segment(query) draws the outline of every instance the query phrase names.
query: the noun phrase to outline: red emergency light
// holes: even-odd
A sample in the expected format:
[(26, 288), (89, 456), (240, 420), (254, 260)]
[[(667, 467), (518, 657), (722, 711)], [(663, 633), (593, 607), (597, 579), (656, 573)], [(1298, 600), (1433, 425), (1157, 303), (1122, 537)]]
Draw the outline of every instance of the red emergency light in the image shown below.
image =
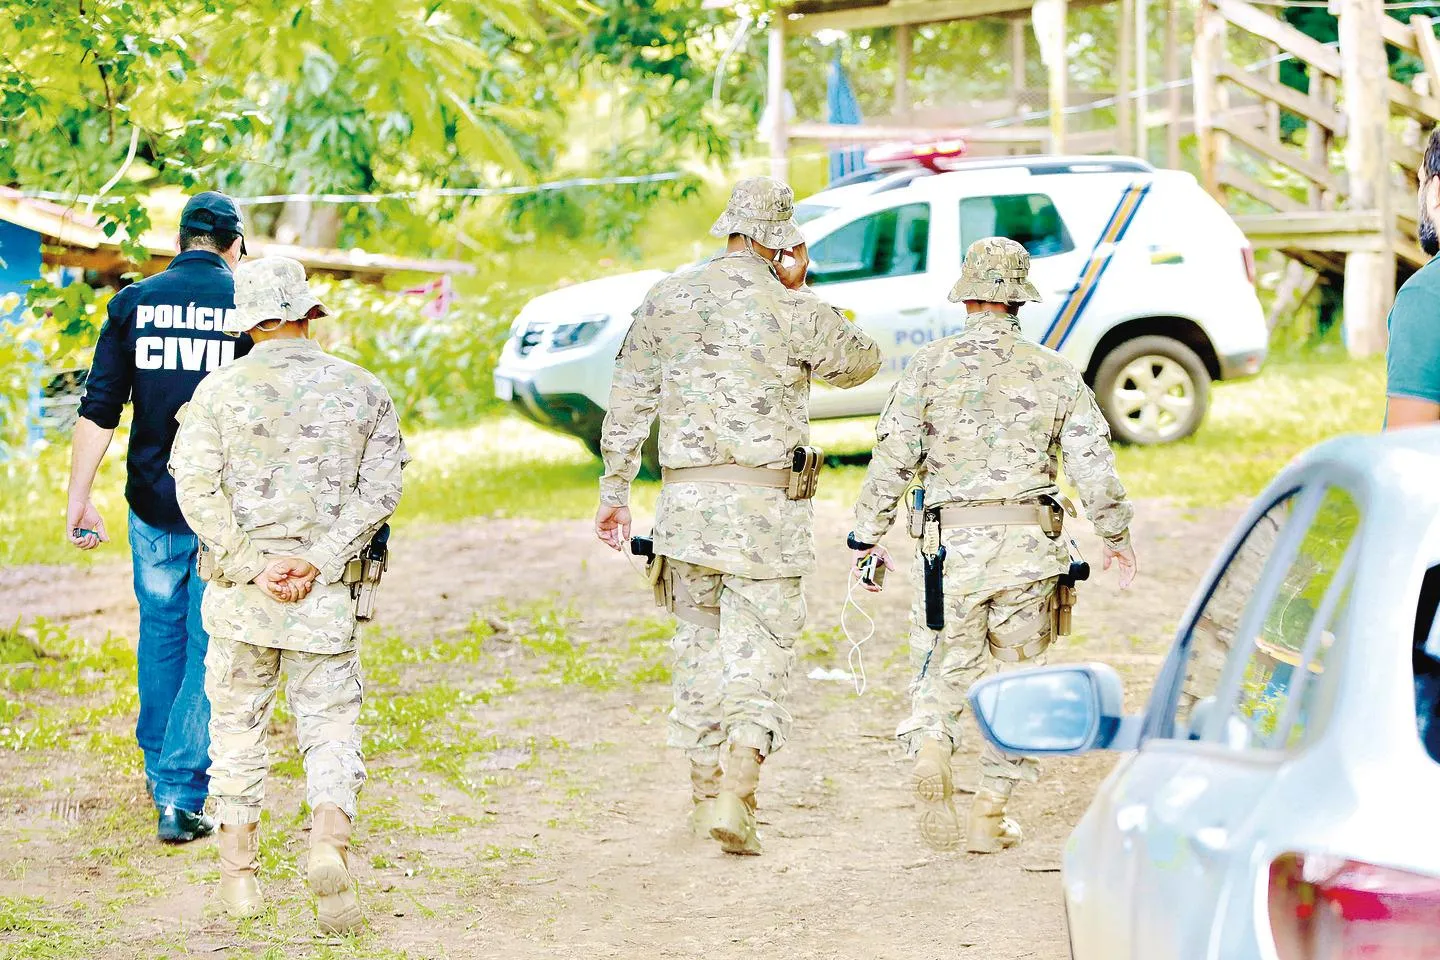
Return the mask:
[(871, 166), (881, 168), (898, 168), (918, 165), (938, 173), (946, 169), (945, 163), (965, 157), (969, 146), (960, 137), (941, 140), (922, 142), (905, 141), (880, 145), (870, 149), (865, 156), (865, 162)]

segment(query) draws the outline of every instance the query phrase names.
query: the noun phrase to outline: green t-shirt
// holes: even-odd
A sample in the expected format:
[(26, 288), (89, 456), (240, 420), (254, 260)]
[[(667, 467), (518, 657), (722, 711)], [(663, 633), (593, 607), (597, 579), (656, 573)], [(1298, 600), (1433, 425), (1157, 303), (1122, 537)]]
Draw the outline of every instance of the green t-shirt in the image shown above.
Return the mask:
[(1388, 319), (1389, 341), (1387, 352), (1387, 395), (1412, 398), (1440, 404), (1440, 258), (1432, 260), (1413, 275), (1399, 291)]

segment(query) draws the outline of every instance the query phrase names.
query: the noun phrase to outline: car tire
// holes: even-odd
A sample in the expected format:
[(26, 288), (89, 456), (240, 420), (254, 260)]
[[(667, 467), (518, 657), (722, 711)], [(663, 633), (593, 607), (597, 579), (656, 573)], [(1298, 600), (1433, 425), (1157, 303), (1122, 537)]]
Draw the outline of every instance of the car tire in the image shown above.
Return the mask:
[[(661, 475), (658, 446), (658, 421), (652, 428), (650, 435), (642, 446), (639, 477), (650, 480), (658, 480)], [(587, 449), (597, 458), (603, 459), (599, 436), (593, 435), (581, 438)]]
[(1206, 415), (1209, 401), (1210, 375), (1200, 357), (1188, 345), (1167, 336), (1148, 335), (1123, 342), (1109, 352), (1099, 366), (1094, 385), (1097, 399), (1117, 441), (1134, 445), (1155, 445), (1184, 439), (1196, 431)]

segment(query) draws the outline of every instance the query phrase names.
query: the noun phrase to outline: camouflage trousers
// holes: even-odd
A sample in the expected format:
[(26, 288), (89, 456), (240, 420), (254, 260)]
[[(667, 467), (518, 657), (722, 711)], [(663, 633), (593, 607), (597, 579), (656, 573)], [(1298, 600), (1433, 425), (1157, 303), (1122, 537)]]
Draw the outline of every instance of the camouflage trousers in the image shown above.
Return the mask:
[[(910, 653), (915, 674), (910, 687), (911, 715), (897, 728), (897, 736), (913, 757), (925, 738), (938, 739), (955, 748), (961, 743), (960, 721), (969, 687), (981, 677), (1015, 667), (1043, 665), (1049, 643), (1053, 640), (1052, 601), (1058, 581), (1052, 578), (1019, 586), (945, 597), (945, 629), (936, 632), (925, 626), (923, 590), (918, 596), (911, 610)], [(1033, 782), (1038, 772), (1034, 760), (1007, 757), (986, 742), (981, 755), (981, 774)], [(1004, 651), (1010, 659), (999, 659), (991, 647)]]
[(354, 819), (358, 794), (366, 779), (357, 726), (363, 691), (357, 650), (326, 655), (265, 647), (212, 636), (206, 658), (206, 691), (211, 703), (210, 738), (210, 793), (216, 802), (216, 816), (222, 824), (258, 822), (264, 797), (264, 783), (269, 767), (268, 731), (283, 666), (288, 675), (287, 700), (297, 724), (297, 738), (306, 771), (308, 803), (312, 810), (322, 803), (333, 803)]
[[(764, 756), (779, 750), (787, 738), (792, 718), (785, 706), (796, 638), (804, 625), (806, 610), (800, 577), (754, 580), (674, 560), (667, 563), (679, 623), (673, 641), (673, 705), (670, 715), (668, 744), (683, 749), (693, 761), (716, 764), (726, 742), (756, 749)], [(712, 618), (718, 607), (718, 628)]]

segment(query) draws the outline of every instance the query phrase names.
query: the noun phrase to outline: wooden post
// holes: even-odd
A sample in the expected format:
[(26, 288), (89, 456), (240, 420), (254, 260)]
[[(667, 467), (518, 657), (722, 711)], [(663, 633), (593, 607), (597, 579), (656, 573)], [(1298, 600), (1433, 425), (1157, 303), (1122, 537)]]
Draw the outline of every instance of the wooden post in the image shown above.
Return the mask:
[(1168, 85), (1169, 121), (1166, 128), (1166, 163), (1171, 169), (1178, 169), (1181, 163), (1180, 140), (1180, 118), (1183, 107), (1183, 94), (1178, 82), (1180, 78), (1179, 38), (1179, 21), (1181, 14), (1179, 0), (1168, 0), (1165, 41), (1165, 81)]
[[(1281, 137), (1281, 112), (1279, 104), (1269, 100), (1266, 105), (1266, 119), (1267, 131), (1269, 138), (1278, 142)], [(1267, 69), (1267, 74), (1272, 83), (1279, 85), (1280, 81), (1280, 64), (1277, 59), (1280, 53), (1279, 47), (1273, 44), (1265, 44), (1267, 58), (1273, 60)]]
[(772, 177), (788, 182), (788, 143), (785, 95), (785, 31), (783, 14), (776, 14), (773, 18), (769, 29), (767, 95), (771, 108), (770, 151)]
[(1135, 29), (1137, 0), (1121, 0), (1118, 11), (1119, 25), (1117, 47), (1116, 82), (1116, 104), (1115, 108), (1116, 124), (1115, 148), (1118, 153), (1129, 154), (1134, 153), (1133, 138), (1134, 129), (1133, 118), (1132, 79), (1135, 71), (1134, 56), (1136, 41)]
[(1381, 22), (1385, 14), (1382, 0), (1339, 0), (1339, 41), (1346, 122), (1345, 166), (1350, 208), (1360, 211), (1377, 211), (1380, 226), (1374, 249), (1349, 252), (1346, 257), (1343, 298), (1345, 338), (1351, 355), (1361, 357), (1383, 352), (1387, 343), (1386, 318), (1395, 294), (1396, 260), (1394, 241), (1395, 223), (1390, 194), (1387, 149), (1387, 128), (1389, 116), (1388, 66)]
[(1226, 147), (1225, 139), (1215, 126), (1219, 109), (1218, 71), (1225, 51), (1225, 20), (1209, 0), (1200, 0), (1197, 12), (1197, 26), (1192, 58), (1194, 124), (1198, 143), (1202, 183), (1205, 189), (1223, 203), (1225, 199), (1219, 184), (1219, 166), (1223, 159)]
[(1050, 153), (1059, 155), (1065, 152), (1066, 115), (1065, 110), (1068, 103), (1067, 81), (1068, 77), (1068, 57), (1066, 48), (1068, 44), (1068, 13), (1066, 0), (1059, 0), (1059, 36), (1058, 53), (1051, 61), (1048, 68), (1048, 77), (1050, 120)]
[(1146, 91), (1148, 86), (1149, 19), (1148, 0), (1135, 0), (1135, 87), (1136, 95), (1134, 105), (1136, 124), (1135, 144), (1138, 157), (1149, 160), (1149, 137), (1148, 96)]
[(912, 40), (911, 27), (908, 23), (896, 26), (895, 38), (896, 48), (895, 116), (902, 122), (908, 121), (913, 107), (909, 86), (912, 52)]

